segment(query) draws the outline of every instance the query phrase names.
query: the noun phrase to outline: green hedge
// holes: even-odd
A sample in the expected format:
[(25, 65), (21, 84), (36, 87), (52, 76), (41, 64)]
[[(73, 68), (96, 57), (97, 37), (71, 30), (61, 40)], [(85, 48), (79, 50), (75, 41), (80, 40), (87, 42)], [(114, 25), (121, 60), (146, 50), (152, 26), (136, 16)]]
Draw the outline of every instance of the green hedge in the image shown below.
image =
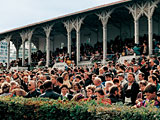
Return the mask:
[(147, 120), (145, 119), (152, 120), (160, 120), (160, 110), (155, 107), (139, 108), (134, 109), (127, 106), (124, 106), (120, 104), (116, 105), (108, 105), (98, 104), (94, 101), (87, 102), (87, 101), (76, 102), (72, 101), (65, 101), (40, 98), (35, 98), (29, 99), (18, 97), (13, 98), (7, 97), (0, 97), (0, 120), (6, 119), (9, 120), (13, 120), (11, 119), (18, 120), (22, 119), (33, 120), (83, 120), (113, 120)]

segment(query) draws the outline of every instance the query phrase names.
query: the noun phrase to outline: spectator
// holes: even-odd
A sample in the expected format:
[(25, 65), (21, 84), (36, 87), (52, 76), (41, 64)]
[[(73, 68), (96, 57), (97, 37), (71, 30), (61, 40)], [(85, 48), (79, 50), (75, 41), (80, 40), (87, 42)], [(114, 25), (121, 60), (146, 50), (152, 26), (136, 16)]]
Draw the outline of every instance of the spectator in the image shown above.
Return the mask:
[(2, 95), (1, 93), (0, 97), (7, 96), (11, 95), (10, 90), (10, 84), (6, 82), (2, 83), (1, 90), (2, 88)]
[(123, 90), (123, 102), (127, 105), (135, 105), (135, 100), (136, 102), (137, 95), (139, 92), (139, 87), (138, 83), (135, 82), (135, 78), (134, 74), (130, 72), (129, 74), (128, 72), (128, 78), (127, 76), (128, 83), (125, 84)]
[(38, 97), (39, 97), (40, 93), (41, 94), (36, 88), (36, 81), (31, 80), (28, 85), (28, 89), (29, 91), (25, 97), (27, 98)]
[(44, 83), (44, 87), (45, 91), (44, 93), (40, 95), (40, 97), (47, 98), (58, 99), (58, 98), (62, 99), (62, 96), (61, 95), (57, 93), (52, 90), (53, 86), (52, 85), (52, 81), (48, 80), (47, 79)]

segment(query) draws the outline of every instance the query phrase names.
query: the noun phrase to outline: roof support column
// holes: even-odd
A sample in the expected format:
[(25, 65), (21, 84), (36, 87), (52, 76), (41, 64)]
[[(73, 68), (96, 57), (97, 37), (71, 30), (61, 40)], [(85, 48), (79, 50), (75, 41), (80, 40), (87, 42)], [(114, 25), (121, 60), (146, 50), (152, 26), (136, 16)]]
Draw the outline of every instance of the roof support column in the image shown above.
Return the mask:
[(7, 41), (7, 71), (9, 69), (10, 61), (10, 46), (11, 34), (10, 36), (6, 36), (5, 40)]
[(103, 29), (103, 63), (105, 66), (106, 61), (107, 49), (107, 28), (108, 18), (109, 20), (111, 13), (114, 11), (112, 10), (108, 11), (104, 11), (100, 13), (97, 14), (97, 15), (101, 21)]
[(132, 15), (134, 20), (134, 28), (135, 42), (137, 44), (139, 44), (139, 19), (141, 16), (143, 12), (144, 6), (140, 6), (139, 4), (133, 4), (132, 6), (128, 6), (126, 7)]
[(28, 52), (28, 65), (31, 65), (31, 40), (33, 33), (34, 30), (32, 30), (28, 32), (28, 41), (29, 45)]
[(22, 39), (22, 66), (24, 66), (25, 58), (25, 41), (26, 41), (28, 36), (27, 32), (23, 32), (21, 33), (20, 34), (20, 35)]
[(77, 44), (76, 42), (77, 48), (77, 52), (76, 50), (77, 55), (76, 53), (77, 59), (76, 60), (77, 66), (80, 60), (80, 29), (82, 24), (85, 17), (81, 17), (83, 18), (76, 18), (73, 22), (72, 24), (76, 31), (76, 38)]
[(16, 48), (16, 61), (19, 57), (19, 48)]
[(152, 40), (153, 36), (153, 25), (152, 18), (154, 11), (157, 6), (157, 5), (159, 2), (159, 0), (155, 0), (157, 1), (148, 1), (143, 5), (145, 6), (144, 13), (147, 17), (148, 19), (148, 36), (149, 50), (149, 55), (152, 55), (153, 53), (153, 44)]
[(73, 28), (72, 22), (73, 21), (69, 20), (65, 22), (63, 22), (65, 27), (67, 31), (67, 36), (68, 44), (68, 48), (69, 58), (71, 58), (71, 32)]
[(50, 59), (50, 35), (53, 25), (48, 26), (50, 25), (48, 25), (42, 28), (44, 29), (46, 36), (46, 66), (49, 67)]

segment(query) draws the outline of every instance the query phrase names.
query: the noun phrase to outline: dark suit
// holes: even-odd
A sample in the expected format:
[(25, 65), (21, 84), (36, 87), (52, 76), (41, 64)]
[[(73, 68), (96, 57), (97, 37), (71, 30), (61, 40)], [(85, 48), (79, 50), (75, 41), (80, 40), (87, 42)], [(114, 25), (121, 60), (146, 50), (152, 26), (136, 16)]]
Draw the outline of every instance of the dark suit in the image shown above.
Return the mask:
[(59, 94), (55, 92), (51, 89), (46, 90), (42, 95), (41, 93), (40, 97), (48, 98), (57, 99), (60, 97), (62, 100), (62, 96)]
[[(138, 83), (134, 82), (131, 87), (131, 90), (129, 92), (130, 95), (128, 96), (131, 96), (131, 103), (132, 101), (131, 105), (135, 105), (135, 103), (137, 96), (139, 92), (139, 87)], [(126, 97), (128, 93), (127, 92), (128, 84), (127, 82), (124, 86), (123, 90), (122, 94), (123, 92), (123, 102), (125, 102), (125, 97)]]
[(28, 94), (24, 97), (26, 98), (39, 97), (39, 96), (41, 93), (37, 90), (33, 91), (32, 93), (28, 92)]

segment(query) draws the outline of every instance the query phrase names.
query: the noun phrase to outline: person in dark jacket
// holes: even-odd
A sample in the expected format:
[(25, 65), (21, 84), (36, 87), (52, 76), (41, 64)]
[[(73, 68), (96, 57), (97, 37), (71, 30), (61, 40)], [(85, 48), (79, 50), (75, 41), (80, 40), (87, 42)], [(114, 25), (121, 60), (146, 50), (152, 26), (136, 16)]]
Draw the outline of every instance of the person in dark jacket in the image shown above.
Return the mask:
[(44, 85), (45, 92), (44, 93), (40, 95), (40, 97), (47, 98), (57, 99), (61, 98), (62, 100), (62, 96), (59, 94), (53, 91), (52, 81), (50, 80), (46, 80), (43, 85)]
[(39, 97), (40, 93), (41, 94), (36, 88), (36, 82), (33, 80), (31, 80), (28, 85), (29, 92), (28, 93), (25, 97), (27, 98), (38, 97)]
[(115, 103), (120, 101), (119, 98), (118, 92), (119, 94), (118, 89), (119, 88), (115, 85), (111, 87), (109, 93), (109, 97), (107, 97), (111, 99), (111, 103)]
[(139, 92), (139, 86), (137, 82), (136, 84), (135, 77), (134, 73), (130, 72), (129, 74), (128, 72), (128, 78), (127, 76), (128, 83), (125, 84), (123, 90), (123, 102), (127, 105), (135, 105), (135, 100), (136, 102), (137, 95)]

